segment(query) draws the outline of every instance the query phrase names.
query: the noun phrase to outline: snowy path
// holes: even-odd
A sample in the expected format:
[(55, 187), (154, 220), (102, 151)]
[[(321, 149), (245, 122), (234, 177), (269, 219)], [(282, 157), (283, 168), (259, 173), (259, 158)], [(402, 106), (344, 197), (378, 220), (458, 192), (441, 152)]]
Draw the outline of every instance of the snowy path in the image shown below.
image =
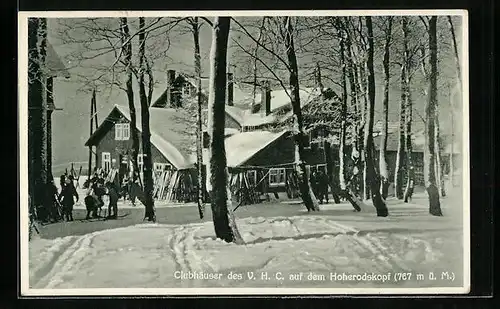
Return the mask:
[[(371, 213), (336, 216), (320, 214), (285, 217), (251, 217), (238, 220), (238, 225), (246, 245), (228, 244), (213, 237), (213, 226), (211, 222), (180, 225), (146, 224), (100, 231), (80, 236), (70, 236), (53, 240), (35, 239), (30, 244), (30, 287), (55, 289), (74, 288), (170, 288), (210, 287), (402, 287), (461, 286), (462, 266), (462, 241), (461, 220), (454, 211), (441, 218), (429, 216), (424, 207), (403, 205), (400, 210), (392, 206), (393, 217), (377, 218)], [(332, 281), (329, 277), (331, 273), (361, 274), (394, 274), (398, 272), (406, 272), (427, 274), (431, 272), (449, 271), (457, 275), (454, 281), (422, 281), (410, 280), (405, 282), (359, 281)], [(212, 278), (189, 278), (184, 276), (202, 273), (220, 277)], [(305, 280), (308, 274), (316, 274), (321, 280)], [(303, 273), (302, 280), (292, 280), (293, 276)]]

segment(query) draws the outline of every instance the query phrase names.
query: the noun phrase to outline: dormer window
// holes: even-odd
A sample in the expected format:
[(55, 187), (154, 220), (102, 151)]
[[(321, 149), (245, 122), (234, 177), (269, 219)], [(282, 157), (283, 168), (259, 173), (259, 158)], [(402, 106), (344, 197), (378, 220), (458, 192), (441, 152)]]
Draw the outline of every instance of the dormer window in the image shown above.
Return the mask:
[(118, 123), (116, 124), (115, 125), (115, 140), (129, 140), (130, 136), (130, 124), (128, 123)]

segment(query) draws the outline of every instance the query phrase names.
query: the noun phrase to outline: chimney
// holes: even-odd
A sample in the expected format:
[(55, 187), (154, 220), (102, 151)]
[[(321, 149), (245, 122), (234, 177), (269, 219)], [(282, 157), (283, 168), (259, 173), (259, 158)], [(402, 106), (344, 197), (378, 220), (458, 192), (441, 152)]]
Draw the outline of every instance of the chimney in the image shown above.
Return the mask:
[(233, 106), (234, 95), (233, 94), (234, 88), (233, 77), (233, 73), (227, 73), (227, 82), (226, 101), (228, 106)]
[(167, 87), (168, 91), (167, 94), (167, 98), (166, 107), (168, 108), (172, 106), (173, 98), (172, 92), (173, 88), (173, 84), (175, 79), (175, 70), (168, 70), (167, 73)]
[(261, 103), (260, 109), (262, 114), (266, 116), (268, 116), (271, 112), (271, 93), (269, 81), (264, 81), (263, 84), (262, 88)]

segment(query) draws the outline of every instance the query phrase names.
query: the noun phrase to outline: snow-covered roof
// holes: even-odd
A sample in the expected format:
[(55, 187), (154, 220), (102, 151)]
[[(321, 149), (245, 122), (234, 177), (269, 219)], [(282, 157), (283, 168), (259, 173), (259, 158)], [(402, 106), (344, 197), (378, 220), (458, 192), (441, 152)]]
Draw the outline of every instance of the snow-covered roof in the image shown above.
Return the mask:
[[(291, 101), (288, 95), (291, 91), (289, 90), (280, 89), (271, 91), (271, 112), (268, 116), (264, 112), (265, 106), (261, 106), (261, 111), (254, 113), (252, 113), (250, 106), (248, 102), (254, 100), (248, 96), (247, 96), (244, 103), (240, 100), (239, 102), (235, 101), (235, 106), (226, 106), (226, 112), (238, 122), (239, 122), (241, 126), (249, 127), (254, 126), (260, 126), (272, 123), (281, 120), (285, 120), (292, 116), (293, 112), (291, 109)], [(317, 88), (302, 88), (299, 92), (301, 107), (304, 107), (320, 94), (319, 89)], [(257, 93), (255, 99), (255, 103), (261, 103), (261, 94)], [(280, 114), (279, 112), (285, 110), (285, 114)]]
[[(292, 103), (290, 99), (291, 91), (288, 87), (288, 89), (280, 89), (271, 91), (271, 113), (277, 112), (279, 110), (288, 106)], [(315, 97), (320, 95), (319, 88), (308, 87), (310, 88), (301, 88), (299, 91), (299, 95), (301, 103), (301, 107), (303, 107), (312, 101)], [(258, 93), (256, 96), (256, 102), (261, 102), (262, 98), (262, 94)]]
[[(397, 132), (399, 129), (399, 122), (388, 122), (388, 132), (390, 133)], [(377, 133), (382, 131), (383, 121), (379, 120), (374, 125), (373, 130), (376, 134)]]
[(232, 167), (236, 167), (243, 164), (269, 145), (285, 134), (288, 131), (284, 131), (277, 133), (266, 131), (255, 131), (251, 132), (244, 132), (236, 134), (226, 138), (225, 142), (227, 161), (227, 166)]
[[(266, 131), (255, 131), (251, 132), (240, 132), (226, 137), (225, 142), (227, 165), (229, 167), (236, 167), (240, 166), (246, 162), (286, 133), (288, 131), (284, 131), (277, 133)], [(209, 149), (203, 149), (203, 161), (205, 165), (209, 159)], [(196, 155), (194, 152), (190, 157), (190, 159), (193, 163), (196, 162)]]
[[(189, 168), (193, 164), (189, 161), (189, 157), (195, 148), (195, 136), (189, 133), (194, 130), (190, 126), (189, 115), (181, 110), (169, 108), (150, 108), (150, 120), (151, 142), (165, 157), (173, 165), (178, 169)], [(130, 121), (130, 115), (128, 107), (115, 104), (114, 109), (118, 110), (126, 119)], [(140, 107), (135, 110), (137, 115), (136, 128), (142, 132), (141, 114)]]

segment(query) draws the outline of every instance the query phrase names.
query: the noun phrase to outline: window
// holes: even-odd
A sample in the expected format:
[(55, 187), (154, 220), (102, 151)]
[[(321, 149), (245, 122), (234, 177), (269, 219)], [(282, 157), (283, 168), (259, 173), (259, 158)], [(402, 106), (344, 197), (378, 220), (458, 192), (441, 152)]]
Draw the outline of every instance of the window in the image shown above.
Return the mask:
[(118, 123), (116, 124), (115, 125), (115, 140), (129, 140), (130, 136), (130, 124), (128, 123)]
[(286, 173), (285, 172), (285, 168), (271, 168), (269, 172), (269, 185), (272, 186), (276, 186), (285, 185), (285, 177)]
[(316, 166), (316, 172), (322, 171), (325, 175), (327, 173), (326, 164), (319, 164), (317, 165)]
[(192, 95), (191, 94), (191, 87), (189, 83), (185, 83), (183, 87), (183, 95), (188, 96)]
[(249, 183), (249, 185), (254, 186), (257, 184), (257, 171), (255, 170), (250, 170), (248, 171), (247, 172), (247, 176)]
[(154, 161), (153, 166), (154, 171), (160, 173), (169, 169), (169, 167), (170, 167), (168, 163), (159, 163), (155, 162)]
[(311, 147), (312, 137), (312, 133), (310, 130), (305, 136), (304, 140), (305, 146), (303, 146), (307, 149), (310, 149)]
[(108, 152), (102, 152), (102, 162), (101, 166), (106, 172), (110, 171), (111, 167), (111, 154)]
[(313, 143), (318, 149), (323, 149), (324, 147), (324, 140), (323, 135), (324, 137), (323, 130), (320, 128), (313, 131), (310, 131), (309, 134), (309, 146), (310, 148)]
[(138, 154), (137, 159), (138, 166), (139, 172), (140, 173), (144, 172), (143, 171), (143, 165), (144, 163), (143, 158), (143, 154)]

